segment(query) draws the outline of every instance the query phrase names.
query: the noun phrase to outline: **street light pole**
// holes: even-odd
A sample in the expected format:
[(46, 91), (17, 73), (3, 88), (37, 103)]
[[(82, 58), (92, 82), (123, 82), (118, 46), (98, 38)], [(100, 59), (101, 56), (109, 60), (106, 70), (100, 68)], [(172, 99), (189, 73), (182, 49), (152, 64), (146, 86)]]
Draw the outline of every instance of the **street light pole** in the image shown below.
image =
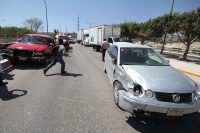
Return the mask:
[[(167, 33), (165, 33), (164, 38), (164, 39), (161, 51), (160, 53), (162, 54), (164, 49), (164, 46), (166, 41), (166, 37)], [(170, 15), (172, 15), (173, 5), (174, 7), (174, 1), (176, 0), (173, 0), (172, 7), (171, 8)], [(171, 17), (170, 16), (170, 18), (171, 18)]]
[(97, 24), (95, 23), (91, 23), (86, 21), (86, 23), (89, 23), (90, 25), (91, 28), (91, 24)]
[(57, 23), (54, 24), (58, 24), (60, 28), (60, 33), (61, 31), (61, 26)]
[(47, 36), (48, 34), (48, 24), (47, 11), (47, 7), (46, 0), (42, 0), (45, 2), (46, 12), (46, 17), (47, 29)]

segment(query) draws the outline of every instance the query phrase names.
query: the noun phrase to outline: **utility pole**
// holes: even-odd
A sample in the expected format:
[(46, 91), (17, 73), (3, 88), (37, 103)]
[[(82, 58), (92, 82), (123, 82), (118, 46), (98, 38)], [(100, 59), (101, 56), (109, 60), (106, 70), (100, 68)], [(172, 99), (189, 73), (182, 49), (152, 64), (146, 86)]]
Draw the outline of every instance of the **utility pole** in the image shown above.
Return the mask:
[(79, 13), (78, 15), (78, 32), (79, 30)]
[[(164, 38), (163, 44), (162, 47), (160, 54), (162, 54), (164, 49), (164, 46), (166, 41), (166, 37), (167, 33), (165, 33)], [(174, 7), (174, 1), (176, 0), (173, 0), (172, 7), (171, 6), (170, 16), (172, 15), (173, 5)], [(170, 17), (170, 18), (171, 18), (172, 17)]]

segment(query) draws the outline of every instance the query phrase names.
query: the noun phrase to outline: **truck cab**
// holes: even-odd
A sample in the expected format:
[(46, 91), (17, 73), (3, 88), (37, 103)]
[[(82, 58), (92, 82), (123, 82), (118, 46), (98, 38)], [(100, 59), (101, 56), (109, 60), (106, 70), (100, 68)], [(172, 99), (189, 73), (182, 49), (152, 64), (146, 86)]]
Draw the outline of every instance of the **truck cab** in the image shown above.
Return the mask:
[(18, 43), (13, 44), (7, 47), (7, 51), (8, 59), (12, 64), (16, 64), (16, 63), (24, 61), (28, 62), (32, 62), (43, 63), (48, 64), (52, 49), (55, 44), (53, 37), (47, 35), (39, 34), (27, 34), (23, 36), (22, 40)]

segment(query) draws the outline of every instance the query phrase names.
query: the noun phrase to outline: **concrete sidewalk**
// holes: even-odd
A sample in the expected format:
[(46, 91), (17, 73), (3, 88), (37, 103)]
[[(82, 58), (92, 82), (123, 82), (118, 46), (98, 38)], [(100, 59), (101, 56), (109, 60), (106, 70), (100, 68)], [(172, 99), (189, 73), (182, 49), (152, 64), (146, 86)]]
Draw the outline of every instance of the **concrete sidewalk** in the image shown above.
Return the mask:
[(200, 61), (196, 60), (187, 60), (185, 61), (179, 58), (172, 58), (164, 57), (169, 60), (171, 66), (186, 74), (193, 75), (191, 76), (199, 77), (200, 79)]

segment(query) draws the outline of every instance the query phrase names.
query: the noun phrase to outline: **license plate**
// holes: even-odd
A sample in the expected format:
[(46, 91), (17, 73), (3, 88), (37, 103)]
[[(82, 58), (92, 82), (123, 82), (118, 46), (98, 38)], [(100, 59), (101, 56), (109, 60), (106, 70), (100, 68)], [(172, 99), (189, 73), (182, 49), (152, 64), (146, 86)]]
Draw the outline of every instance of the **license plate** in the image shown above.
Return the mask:
[(26, 57), (19, 57), (19, 60), (26, 60)]
[(167, 116), (182, 116), (183, 114), (183, 109), (173, 108), (169, 108), (167, 114)]

